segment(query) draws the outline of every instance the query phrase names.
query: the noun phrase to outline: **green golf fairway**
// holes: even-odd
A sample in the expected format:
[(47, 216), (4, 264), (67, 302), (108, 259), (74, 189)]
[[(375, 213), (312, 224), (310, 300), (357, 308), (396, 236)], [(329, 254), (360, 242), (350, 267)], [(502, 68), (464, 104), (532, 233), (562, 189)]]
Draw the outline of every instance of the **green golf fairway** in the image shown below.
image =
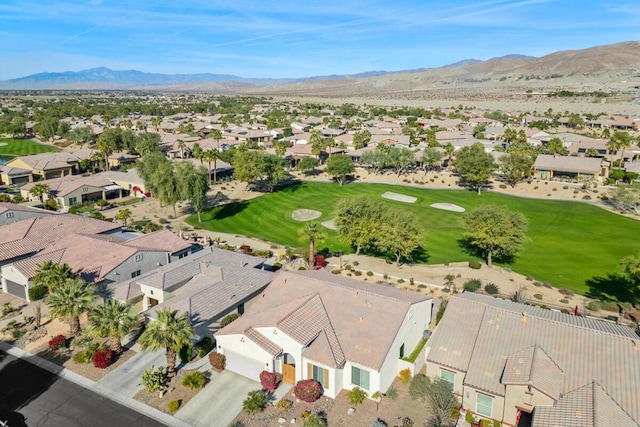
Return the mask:
[(57, 151), (55, 147), (38, 143), (28, 139), (0, 138), (0, 143), (6, 144), (8, 145), (0, 145), (0, 155), (9, 155), (18, 156), (43, 153)]
[[(426, 237), (424, 251), (414, 261), (422, 263), (438, 264), (476, 259), (459, 243), (463, 236), (462, 214), (430, 207), (434, 203), (452, 203), (469, 210), (484, 204), (502, 205), (524, 214), (529, 222), (528, 236), (530, 240), (512, 263), (502, 265), (524, 275), (584, 294), (588, 289), (586, 281), (595, 277), (603, 277), (618, 270), (618, 263), (622, 257), (640, 252), (640, 221), (623, 217), (586, 203), (553, 201), (522, 198), (486, 192), (479, 196), (474, 191), (454, 190), (430, 190), (412, 187), (381, 184), (350, 184), (340, 187), (336, 184), (305, 182), (254, 199), (217, 207), (202, 214), (203, 223), (198, 223), (195, 215), (188, 218), (188, 224), (214, 231), (244, 235), (259, 238), (278, 244), (306, 248), (307, 243), (298, 239), (298, 232), (303, 223), (292, 219), (291, 214), (295, 209), (310, 209), (322, 212), (322, 216), (315, 220), (319, 223), (332, 219), (336, 203), (340, 198), (366, 194), (380, 198), (387, 206), (408, 210), (416, 215), (424, 226)], [(315, 245), (319, 248), (327, 247), (332, 251), (354, 252), (352, 248), (340, 241), (335, 231), (325, 228), (326, 240)], [(388, 191), (414, 197), (418, 200), (413, 204), (384, 199), (379, 196)]]

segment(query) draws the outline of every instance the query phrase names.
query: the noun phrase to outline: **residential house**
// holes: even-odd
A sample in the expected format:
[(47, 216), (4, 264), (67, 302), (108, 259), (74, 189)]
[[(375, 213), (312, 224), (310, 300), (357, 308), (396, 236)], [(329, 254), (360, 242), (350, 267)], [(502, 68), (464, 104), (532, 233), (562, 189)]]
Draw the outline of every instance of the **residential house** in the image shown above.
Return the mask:
[(38, 267), (48, 261), (69, 265), (74, 273), (79, 274), (86, 282), (98, 284), (103, 290), (111, 284), (137, 277), (160, 266), (187, 255), (192, 246), (168, 230), (162, 230), (129, 240), (115, 235), (89, 235), (74, 233), (69, 233), (35, 255), (1, 267), (3, 290), (29, 301), (28, 291), (33, 285), (32, 279), (36, 275)]
[(83, 175), (75, 175), (41, 181), (37, 183), (33, 182), (24, 185), (20, 188), (21, 196), (29, 200), (39, 200), (39, 196), (30, 193), (31, 189), (38, 184), (43, 184), (49, 186), (49, 193), (42, 196), (44, 200), (52, 199), (62, 208), (68, 208), (74, 205), (83, 203), (87, 201), (105, 200), (122, 197), (122, 188), (114, 183), (103, 175), (99, 174), (85, 176)]
[(450, 384), (454, 393), (461, 399), (463, 409), (483, 418), (496, 420), (507, 426), (520, 425), (533, 419), (534, 427), (575, 426), (639, 426), (640, 416), (640, 338), (629, 328), (609, 322), (577, 316), (473, 293), (465, 292), (451, 298), (443, 317), (427, 344), (426, 355), (426, 375), (441, 378)]
[(22, 221), (28, 219), (40, 217), (47, 215), (53, 215), (53, 212), (19, 204), (0, 202), (0, 226), (2, 226)]
[(109, 288), (107, 293), (114, 298), (135, 303), (140, 303), (145, 315), (151, 319), (155, 318), (158, 310), (169, 308), (188, 315), (199, 336), (211, 336), (219, 327), (220, 321), (227, 315), (233, 313), (243, 314), (271, 281), (274, 273), (263, 268), (264, 259), (235, 252), (228, 251), (212, 247), (208, 247), (189, 257), (163, 266), (148, 273)]
[(40, 154), (17, 157), (8, 161), (6, 164), (7, 167), (13, 167), (25, 170), (29, 170), (32, 174), (37, 176), (41, 179), (46, 179), (57, 178), (73, 174), (78, 172), (80, 159), (72, 153), (60, 152), (41, 153)]
[(12, 185), (25, 183), (33, 180), (33, 175), (31, 171), (32, 170), (9, 166), (0, 164), (0, 185)]
[(598, 178), (607, 176), (607, 167), (603, 166), (601, 158), (564, 156), (540, 154), (536, 158), (533, 168), (537, 176), (541, 179), (564, 178), (582, 180), (593, 180)]
[(215, 334), (218, 350), (226, 355), (226, 369), (258, 381), (259, 372), (265, 370), (282, 374), (283, 381), (293, 384), (302, 379), (313, 379), (321, 383), (326, 396), (335, 398), (342, 389), (361, 388), (370, 394), (386, 391), (406, 363), (400, 359), (409, 355), (419, 343), (431, 319), (432, 300), (426, 296), (383, 286), (375, 285), (320, 271), (279, 271), (272, 282), (241, 317)]

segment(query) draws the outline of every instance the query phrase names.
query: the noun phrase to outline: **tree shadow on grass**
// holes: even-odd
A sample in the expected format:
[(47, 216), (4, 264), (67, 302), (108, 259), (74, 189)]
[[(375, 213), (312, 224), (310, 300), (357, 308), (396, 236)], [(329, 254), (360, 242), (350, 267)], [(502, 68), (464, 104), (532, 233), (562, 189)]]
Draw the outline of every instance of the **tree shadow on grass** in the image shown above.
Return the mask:
[(604, 277), (594, 277), (586, 281), (588, 288), (586, 296), (601, 300), (616, 300), (620, 302), (629, 302), (633, 304), (640, 302), (640, 286), (633, 283), (623, 275), (618, 273), (609, 273)]
[(219, 220), (234, 216), (242, 211), (248, 207), (249, 202), (245, 201), (238, 201), (240, 202), (230, 203), (222, 206), (216, 211), (211, 219), (215, 220)]
[[(480, 260), (484, 263), (486, 263), (487, 257), (487, 252), (471, 243), (469, 238), (462, 238), (457, 240), (458, 245), (462, 250), (466, 254), (473, 258)], [(502, 264), (512, 264), (518, 256), (514, 255), (495, 255), (495, 253), (492, 257), (492, 262)]]

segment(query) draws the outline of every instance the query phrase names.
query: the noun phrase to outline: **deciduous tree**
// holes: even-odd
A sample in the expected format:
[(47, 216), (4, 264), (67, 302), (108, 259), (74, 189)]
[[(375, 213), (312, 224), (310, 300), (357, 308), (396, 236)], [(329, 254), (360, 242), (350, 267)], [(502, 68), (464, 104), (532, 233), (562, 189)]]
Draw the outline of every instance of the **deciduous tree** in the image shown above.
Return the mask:
[(509, 211), (506, 207), (486, 205), (474, 209), (465, 214), (464, 218), (466, 242), (469, 246), (482, 252), (486, 256), (487, 264), (490, 268), (494, 256), (501, 259), (508, 259), (514, 257), (522, 248), (524, 244), (528, 239), (526, 235), (527, 221), (522, 213)]
[(486, 185), (490, 177), (492, 176), (496, 166), (492, 156), (488, 153), (486, 153), (483, 144), (479, 143), (461, 148), (456, 155), (455, 165), (458, 171), (465, 181), (473, 188), (477, 188), (478, 194), (481, 193), (482, 186)]
[(352, 160), (348, 157), (344, 155), (333, 155), (327, 160), (326, 165), (325, 172), (338, 182), (341, 187), (346, 180), (347, 176), (355, 171), (355, 167)]

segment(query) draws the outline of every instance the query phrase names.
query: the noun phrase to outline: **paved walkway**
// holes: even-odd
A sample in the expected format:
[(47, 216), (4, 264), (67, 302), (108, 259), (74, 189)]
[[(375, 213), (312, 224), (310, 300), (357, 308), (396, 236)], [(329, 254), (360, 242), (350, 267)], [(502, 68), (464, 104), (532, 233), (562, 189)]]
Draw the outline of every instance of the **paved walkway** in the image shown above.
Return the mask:
[(142, 352), (134, 346), (133, 348), (137, 353), (132, 357), (117, 368), (100, 379), (97, 384), (106, 388), (117, 390), (122, 395), (126, 397), (132, 398), (144, 388), (140, 383), (143, 372), (151, 366), (162, 366), (166, 365), (166, 357), (163, 351), (153, 352)]

